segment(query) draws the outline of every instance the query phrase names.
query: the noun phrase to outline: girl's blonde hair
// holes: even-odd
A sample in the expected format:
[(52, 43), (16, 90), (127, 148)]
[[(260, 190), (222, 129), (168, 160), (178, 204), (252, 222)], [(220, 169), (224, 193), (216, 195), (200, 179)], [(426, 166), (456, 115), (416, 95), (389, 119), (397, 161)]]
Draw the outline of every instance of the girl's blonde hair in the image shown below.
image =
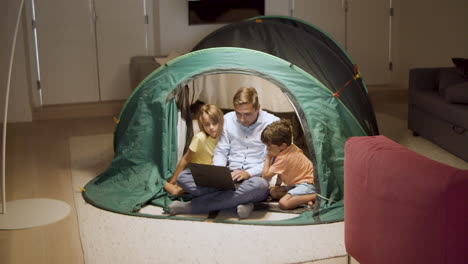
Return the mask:
[(203, 114), (206, 114), (210, 120), (214, 122), (215, 124), (219, 124), (219, 128), (216, 135), (217, 139), (221, 134), (223, 129), (224, 119), (224, 115), (220, 108), (217, 106), (213, 104), (204, 104), (200, 109), (198, 113), (198, 119), (197, 117), (199, 129), (208, 135), (207, 131), (204, 130), (203, 125)]

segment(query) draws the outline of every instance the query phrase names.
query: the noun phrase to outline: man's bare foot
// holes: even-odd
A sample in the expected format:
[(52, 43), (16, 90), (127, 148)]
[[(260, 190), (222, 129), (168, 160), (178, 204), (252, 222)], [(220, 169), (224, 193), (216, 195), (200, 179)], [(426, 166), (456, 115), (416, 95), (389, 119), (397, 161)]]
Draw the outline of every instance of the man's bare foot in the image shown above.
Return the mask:
[(175, 184), (172, 184), (168, 182), (167, 181), (164, 185), (164, 190), (170, 194), (174, 196), (178, 196), (184, 193), (184, 190), (179, 186)]

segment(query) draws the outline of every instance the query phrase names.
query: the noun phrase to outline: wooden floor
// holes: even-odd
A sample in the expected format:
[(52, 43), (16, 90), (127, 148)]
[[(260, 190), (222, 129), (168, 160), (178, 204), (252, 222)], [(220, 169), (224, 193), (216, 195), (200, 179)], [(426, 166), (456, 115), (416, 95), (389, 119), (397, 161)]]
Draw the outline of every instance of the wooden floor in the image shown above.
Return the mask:
[[(0, 264), (13, 264), (30, 263), (43, 264), (84, 263), (75, 208), (72, 194), (79, 190), (72, 190), (68, 138), (75, 136), (80, 136), (112, 133), (114, 129), (113, 115), (107, 115), (99, 117), (87, 115), (88, 111), (84, 111), (78, 106), (86, 118), (76, 118), (75, 114), (62, 113), (62, 115), (55, 115), (62, 109), (53, 107), (54, 118), (69, 118), (51, 120), (42, 114), (41, 120), (28, 123), (9, 124), (7, 135), (7, 159), (6, 172), (7, 201), (30, 198), (50, 198), (64, 201), (72, 207), (72, 212), (67, 218), (56, 223), (45, 226), (30, 229), (11, 231), (0, 231)], [(370, 93), (375, 109), (397, 115), (405, 115), (405, 92), (387, 92), (383, 90), (375, 93)], [(73, 108), (63, 108), (67, 111), (73, 112)], [(29, 217), (34, 217), (36, 212), (32, 211)], [(103, 114), (110, 113), (103, 110)]]
[[(97, 134), (112, 133), (114, 128), (113, 116), (79, 119), (69, 119), (38, 121), (29, 123), (12, 124), (8, 126), (7, 139), (6, 191), (7, 201), (30, 198), (50, 198), (64, 201), (72, 207), (72, 212), (67, 218), (56, 223), (36, 228), (14, 231), (0, 231), (0, 263), (4, 264), (31, 263), (83, 263), (83, 256), (80, 240), (76, 214), (72, 193), (77, 190), (71, 190), (71, 175), (70, 168), (68, 138), (74, 136), (93, 135)], [(33, 211), (29, 216), (33, 218), (36, 212)]]

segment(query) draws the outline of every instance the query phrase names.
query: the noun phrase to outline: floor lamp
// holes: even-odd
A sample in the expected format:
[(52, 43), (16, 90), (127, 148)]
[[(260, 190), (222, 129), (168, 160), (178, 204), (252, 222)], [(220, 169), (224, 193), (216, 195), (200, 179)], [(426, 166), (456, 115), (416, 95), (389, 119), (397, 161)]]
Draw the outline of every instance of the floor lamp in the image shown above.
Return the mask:
[(2, 159), (2, 207), (1, 205), (2, 214), (0, 214), (0, 230), (9, 230), (30, 228), (52, 223), (60, 220), (67, 216), (70, 212), (70, 207), (66, 202), (51, 199), (41, 198), (18, 200), (6, 202), (6, 184), (5, 180), (6, 170), (6, 140), (8, 108), (12, 69), (14, 58), (17, 35), (21, 17), (21, 15), (24, 5), (24, 0), (21, 0), (18, 10), (14, 32), (10, 56), (6, 89), (5, 98), (5, 104), (3, 124)]

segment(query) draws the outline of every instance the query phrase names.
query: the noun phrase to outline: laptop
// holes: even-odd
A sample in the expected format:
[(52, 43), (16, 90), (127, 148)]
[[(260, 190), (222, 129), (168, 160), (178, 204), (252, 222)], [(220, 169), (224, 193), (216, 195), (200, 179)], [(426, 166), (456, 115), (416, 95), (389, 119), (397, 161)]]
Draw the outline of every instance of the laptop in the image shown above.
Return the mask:
[(230, 172), (228, 167), (222, 166), (209, 165), (203, 164), (189, 163), (188, 167), (191, 172), (195, 182), (199, 186), (212, 187), (225, 190), (235, 190), (237, 184), (233, 180)]

